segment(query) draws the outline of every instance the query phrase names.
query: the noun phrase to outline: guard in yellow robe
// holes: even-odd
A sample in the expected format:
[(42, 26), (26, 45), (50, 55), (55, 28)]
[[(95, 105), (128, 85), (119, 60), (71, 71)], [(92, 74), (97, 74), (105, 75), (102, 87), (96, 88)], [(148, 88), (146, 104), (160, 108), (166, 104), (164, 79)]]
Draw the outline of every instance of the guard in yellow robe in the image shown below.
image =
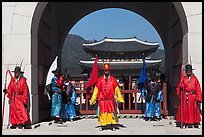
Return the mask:
[(103, 67), (104, 73), (104, 75), (98, 78), (98, 79), (95, 86), (94, 91), (91, 98), (90, 103), (92, 105), (93, 105), (97, 102), (95, 101), (98, 100), (98, 106), (97, 110), (98, 118), (98, 123), (102, 126), (98, 129), (101, 131), (105, 129), (107, 125), (110, 125), (111, 128), (114, 132), (116, 129), (116, 127), (119, 121), (118, 120), (117, 113), (118, 115), (117, 106), (117, 102), (124, 102), (124, 100), (122, 96), (116, 79), (114, 76), (110, 75), (110, 64), (104, 64), (104, 69)]

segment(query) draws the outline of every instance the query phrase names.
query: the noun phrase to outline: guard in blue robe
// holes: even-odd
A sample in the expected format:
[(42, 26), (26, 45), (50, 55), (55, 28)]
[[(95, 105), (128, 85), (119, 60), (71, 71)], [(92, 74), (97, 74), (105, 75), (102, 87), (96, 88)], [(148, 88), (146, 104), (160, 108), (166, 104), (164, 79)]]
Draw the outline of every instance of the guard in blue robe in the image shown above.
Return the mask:
[(63, 81), (60, 70), (58, 67), (56, 70), (52, 71), (53, 74), (54, 72), (54, 76), (51, 81), (52, 91), (52, 102), (51, 113), (51, 117), (54, 118), (55, 122), (55, 123), (60, 122), (61, 118), (60, 116), (61, 114), (62, 95), (62, 89)]
[(62, 116), (64, 123), (67, 120), (73, 121), (76, 116), (75, 104), (76, 102), (77, 97), (75, 88), (74, 87), (70, 81), (70, 79), (69, 75), (65, 74), (65, 78), (64, 76), (65, 82), (64, 84), (65, 90), (62, 95), (62, 111), (61, 115), (62, 113), (61, 118)]
[(163, 100), (162, 90), (160, 89), (157, 95), (157, 98), (155, 102), (154, 109), (154, 114), (153, 114), (156, 119), (156, 120), (160, 120), (161, 118), (160, 110), (161, 106), (160, 108), (161, 103)]
[(160, 104), (163, 99), (162, 92), (160, 84), (156, 81), (156, 76), (152, 76), (151, 79), (146, 85), (142, 92), (142, 94), (145, 99), (146, 104), (145, 113), (144, 119), (147, 121), (150, 120), (160, 120)]

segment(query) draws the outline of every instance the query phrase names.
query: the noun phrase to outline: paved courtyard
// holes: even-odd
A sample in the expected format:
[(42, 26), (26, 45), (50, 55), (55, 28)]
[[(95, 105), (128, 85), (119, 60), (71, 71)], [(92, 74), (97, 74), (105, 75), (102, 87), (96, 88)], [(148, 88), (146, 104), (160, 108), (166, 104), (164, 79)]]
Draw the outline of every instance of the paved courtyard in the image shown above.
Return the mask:
[(115, 131), (110, 130), (99, 131), (98, 127), (97, 118), (91, 117), (87, 118), (81, 117), (77, 120), (72, 122), (68, 121), (62, 125), (60, 124), (53, 123), (52, 121), (43, 122), (32, 125), (32, 129), (8, 129), (5, 127), (3, 127), (2, 132), (3, 135), (202, 135), (202, 122), (199, 129), (192, 128), (188, 128), (180, 129), (181, 128), (175, 126), (175, 120), (170, 120), (170, 118), (166, 119), (162, 119), (161, 121), (145, 121), (140, 117), (134, 116), (132, 117), (127, 118), (121, 117), (119, 120), (119, 127), (120, 128)]

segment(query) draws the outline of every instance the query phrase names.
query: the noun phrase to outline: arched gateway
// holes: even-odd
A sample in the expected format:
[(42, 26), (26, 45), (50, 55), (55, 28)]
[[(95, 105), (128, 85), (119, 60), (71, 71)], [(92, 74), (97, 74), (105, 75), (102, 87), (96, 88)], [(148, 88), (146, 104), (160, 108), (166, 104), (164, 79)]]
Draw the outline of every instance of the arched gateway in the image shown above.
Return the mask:
[[(46, 96), (43, 95), (44, 86), (48, 70), (56, 55), (60, 55), (63, 42), (68, 32), (75, 24), (78, 21), (85, 16), (97, 10), (108, 8), (123, 8), (134, 12), (142, 16), (153, 25), (160, 35), (164, 45), (165, 53), (165, 69), (166, 79), (168, 83), (168, 103), (170, 116), (175, 114), (178, 104), (178, 99), (175, 95), (175, 87), (180, 79), (180, 72), (182, 64), (187, 63), (190, 55), (191, 57), (193, 66), (196, 70), (194, 71), (202, 85), (202, 51), (200, 50), (202, 47), (202, 3), (186, 2), (167, 2), (165, 3), (155, 2), (82, 2), (78, 3), (72, 2), (14, 2), (3, 2), (2, 5), (2, 57), (2, 85), (4, 84), (5, 76), (5, 72), (8, 66), (12, 71), (17, 63), (24, 59), (23, 66), (25, 69), (25, 75), (27, 78), (30, 91), (30, 112), (33, 123), (36, 123), (48, 117), (49, 113), (49, 109)], [(4, 124), (7, 124), (8, 116), (8, 100), (6, 100)]]

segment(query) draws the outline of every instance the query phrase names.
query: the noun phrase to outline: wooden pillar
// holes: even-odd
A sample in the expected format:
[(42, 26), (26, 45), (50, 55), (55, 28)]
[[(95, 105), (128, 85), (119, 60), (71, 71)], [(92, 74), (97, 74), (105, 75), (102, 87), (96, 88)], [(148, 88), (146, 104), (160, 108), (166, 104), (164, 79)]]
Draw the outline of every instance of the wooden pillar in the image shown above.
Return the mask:
[(82, 94), (84, 93), (80, 93), (80, 111), (82, 111)]
[[(132, 96), (132, 94), (130, 93), (128, 93), (128, 109), (131, 110)], [(128, 90), (131, 90), (132, 78), (130, 74), (129, 77), (129, 81), (128, 86)]]
[(132, 89), (130, 88), (132, 80), (131, 82), (131, 75), (129, 75), (129, 79), (128, 90)]
[(167, 116), (168, 115), (167, 104), (167, 91), (166, 82), (162, 82), (162, 86), (163, 98), (163, 112), (164, 116)]

